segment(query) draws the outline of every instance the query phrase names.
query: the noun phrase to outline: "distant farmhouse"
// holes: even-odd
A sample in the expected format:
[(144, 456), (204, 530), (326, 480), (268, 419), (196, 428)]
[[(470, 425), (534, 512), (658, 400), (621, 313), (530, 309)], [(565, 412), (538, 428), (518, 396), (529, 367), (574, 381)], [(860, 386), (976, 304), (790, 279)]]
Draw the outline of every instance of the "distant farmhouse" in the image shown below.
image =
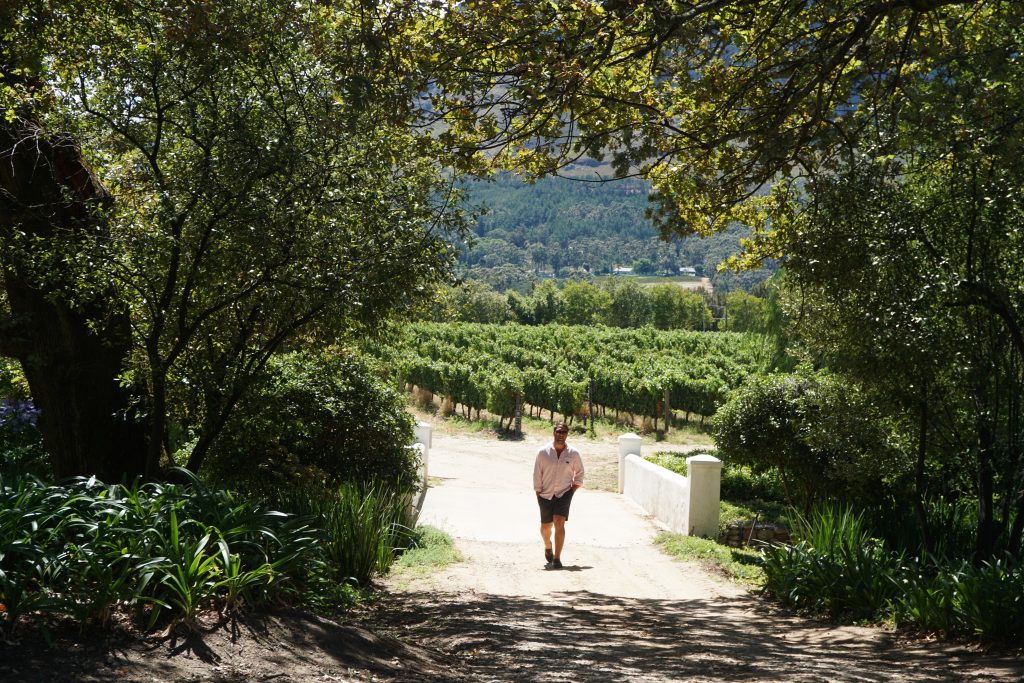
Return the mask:
[(684, 267), (679, 267), (679, 274), (687, 276), (696, 276), (696, 271), (695, 267), (689, 266)]
[(612, 271), (613, 275), (633, 275), (633, 267), (623, 267), (615, 266)]

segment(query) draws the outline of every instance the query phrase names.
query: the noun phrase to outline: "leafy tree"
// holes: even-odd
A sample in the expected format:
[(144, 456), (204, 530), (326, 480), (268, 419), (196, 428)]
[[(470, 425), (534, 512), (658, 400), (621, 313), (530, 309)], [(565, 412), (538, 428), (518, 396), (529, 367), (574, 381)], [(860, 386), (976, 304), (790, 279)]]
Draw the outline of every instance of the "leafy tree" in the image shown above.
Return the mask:
[(534, 317), (535, 324), (547, 324), (557, 322), (560, 305), (560, 294), (557, 284), (554, 280), (546, 279), (537, 284), (532, 293)]
[(524, 270), (523, 268), (506, 264), (490, 268), (475, 268), (471, 271), (473, 279), (487, 284), (497, 291), (504, 291), (513, 290), (521, 294), (527, 294), (540, 279), (531, 271)]
[(561, 301), (559, 322), (568, 325), (591, 325), (603, 320), (611, 303), (611, 297), (606, 290), (592, 283), (572, 281), (565, 284), (561, 291)]
[(730, 331), (742, 332), (760, 330), (763, 326), (763, 319), (765, 315), (765, 308), (764, 301), (760, 298), (747, 293), (741, 290), (733, 290), (726, 295), (725, 305), (726, 329)]
[(455, 311), (455, 319), (464, 322), (493, 323), (501, 323), (510, 319), (511, 314), (506, 297), (485, 284), (472, 281), (468, 281), (452, 288), (451, 304)]
[(648, 259), (641, 259), (636, 261), (634, 265), (635, 272), (640, 275), (653, 275), (656, 271), (656, 266), (654, 262)]
[(651, 298), (646, 289), (632, 278), (612, 278), (605, 283), (606, 290), (610, 296), (611, 302), (607, 309), (605, 317), (605, 324), (616, 327), (642, 327), (653, 323), (653, 313), (651, 303)]
[(711, 312), (702, 295), (696, 292), (684, 290), (675, 284), (659, 284), (650, 288), (650, 293), (654, 326), (660, 329), (685, 329), (698, 330), (711, 329)]
[(513, 291), (507, 293), (508, 304), (517, 322), (528, 325), (543, 325), (556, 322), (560, 306), (560, 294), (556, 282), (550, 278), (537, 283), (529, 295), (525, 296)]
[[(818, 197), (823, 211), (812, 215), (792, 236), (806, 242), (840, 243), (842, 248), (816, 250), (814, 254), (795, 242), (790, 249), (801, 297), (790, 304), (801, 308), (800, 329), (809, 346), (829, 359), (831, 364), (870, 382), (888, 397), (894, 413), (902, 417), (916, 461), (912, 495), (920, 518), (928, 497), (974, 494), (979, 500), (978, 559), (986, 558), (998, 544), (1018, 550), (1022, 528), (1012, 525), (1022, 471), (1020, 438), (1014, 425), (1019, 423), (1021, 363), (1013, 332), (1018, 297), (1003, 288), (1007, 282), (1017, 280), (1015, 259), (1023, 257), (1006, 228), (1020, 220), (1018, 191), (981, 171), (975, 176), (980, 192), (997, 196), (992, 201), (968, 194), (957, 196), (960, 181), (948, 177), (936, 184), (932, 169), (897, 184), (885, 182), (871, 166), (852, 172), (830, 188), (821, 183)], [(999, 316), (977, 298), (979, 290), (997, 293), (1006, 308)], [(874, 210), (860, 213), (847, 209), (855, 192), (871, 200)], [(971, 283), (972, 276), (982, 278), (979, 288)]]
[(142, 473), (153, 477), (179, 446), (177, 435), (193, 444), (186, 465), (201, 469), (211, 446), (278, 349), (366, 330), (428, 291), (447, 273), (450, 255), (442, 236), (460, 226), (454, 215), (438, 209), (451, 195), (436, 161), (445, 157), (426, 137), (409, 131), (418, 67), (393, 46), (417, 44), (410, 5), (394, 4), (374, 12), (358, 2), (320, 6), (253, 0), (228, 4), (69, 2), (58, 6), (26, 1), (5, 4), (0, 14), (0, 265), (4, 278), (0, 326), (0, 352), (19, 358), (40, 411), (39, 423), (57, 475), (96, 474), (111, 480)]

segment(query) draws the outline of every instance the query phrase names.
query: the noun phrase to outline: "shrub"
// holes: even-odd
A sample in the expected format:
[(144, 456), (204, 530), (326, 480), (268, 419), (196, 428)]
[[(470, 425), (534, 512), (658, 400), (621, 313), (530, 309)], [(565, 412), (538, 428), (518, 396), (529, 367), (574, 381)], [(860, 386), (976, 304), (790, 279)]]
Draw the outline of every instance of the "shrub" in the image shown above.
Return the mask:
[(871, 539), (860, 515), (856, 515), (848, 508), (821, 507), (815, 510), (808, 519), (801, 518), (797, 534), (799, 541), (795, 546), (775, 546), (764, 554), (765, 589), (785, 603), (806, 610), (856, 618), (876, 618), (883, 614), (897, 593), (896, 581), (903, 556), (888, 552), (881, 543)]
[[(774, 470), (756, 471), (747, 465), (724, 462), (721, 473), (721, 496), (722, 500), (747, 501), (760, 500), (781, 502), (786, 499), (777, 474)], [(711, 450), (699, 450), (683, 453), (668, 451), (658, 451), (644, 458), (651, 462), (683, 476), (687, 476), (686, 458), (700, 454), (709, 454), (718, 457), (718, 452)]]
[(974, 566), (967, 561), (911, 557), (889, 550), (883, 542), (870, 537), (862, 515), (855, 514), (848, 508), (819, 508), (808, 520), (802, 520), (798, 530), (799, 541), (795, 546), (776, 545), (764, 552), (765, 590), (784, 603), (804, 610), (860, 619), (887, 620), (900, 627), (1020, 646), (1024, 641), (1024, 566), (1009, 554)]
[(891, 463), (876, 412), (855, 387), (824, 371), (815, 373), (802, 369), (797, 373), (756, 378), (733, 393), (713, 419), (713, 432), (722, 458), (732, 463), (749, 465), (753, 472), (775, 471), (790, 503), (808, 512), (816, 501), (829, 497), (864, 503), (877, 501), (885, 493), (884, 478)]
[(188, 486), (151, 484), (127, 486), (103, 484), (92, 478), (49, 487), (33, 477), (0, 480), (0, 637), (15, 629), (22, 615), (68, 615), (81, 622), (95, 621), (104, 626), (116, 610), (134, 608), (150, 628), (163, 617), (192, 626), (199, 610), (214, 607), (227, 611), (266, 601), (297, 603), (334, 610), (347, 602), (346, 586), (354, 582), (367, 583), (372, 575), (386, 572), (400, 547), (407, 545), (409, 517), (408, 495), (382, 486), (362, 487), (350, 484), (334, 489), (275, 488), (277, 508), (259, 498), (207, 487), (185, 470), (178, 473)]
[(134, 606), (148, 613), (150, 626), (169, 608), (174, 617), (190, 623), (200, 606), (236, 607), (246, 601), (258, 602), (283, 593), (316, 564), (296, 559), (316, 557), (321, 543), (306, 523), (292, 515), (271, 511), (257, 501), (244, 500), (229, 492), (208, 489), (192, 477), (190, 487), (153, 484), (139, 486), (105, 485), (93, 479), (78, 479), (62, 485), (47, 486), (32, 477), (0, 481), (0, 604), (0, 628), (13, 628), (24, 613), (66, 614), (80, 621), (95, 620), (104, 625), (116, 608)]
[(269, 492), (268, 497), (279, 507), (312, 519), (323, 532), (322, 548), (327, 570), (335, 582), (351, 582), (366, 585), (374, 574), (387, 572), (397, 553), (410, 545), (414, 521), (410, 504), (411, 497), (409, 492), (378, 484), (358, 484), (347, 482), (337, 487), (292, 487)]
[(239, 407), (238, 414), (217, 444), (210, 472), (216, 480), (254, 479), (275, 482), (384, 482), (406, 488), (416, 483), (417, 465), (415, 453), (407, 447), (412, 441), (413, 421), (400, 394), (366, 358), (349, 352), (341, 351), (323, 355), (301, 352), (284, 354), (271, 360), (268, 378), (247, 403)]

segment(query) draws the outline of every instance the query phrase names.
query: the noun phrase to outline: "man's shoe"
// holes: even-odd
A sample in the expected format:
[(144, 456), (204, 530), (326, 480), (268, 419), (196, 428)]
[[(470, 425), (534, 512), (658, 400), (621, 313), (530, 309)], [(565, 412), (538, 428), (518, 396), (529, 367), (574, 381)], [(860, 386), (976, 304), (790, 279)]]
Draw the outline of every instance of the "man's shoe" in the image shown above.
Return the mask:
[(563, 566), (559, 558), (555, 558), (551, 561), (551, 565), (552, 569), (562, 569)]
[(545, 548), (545, 559), (547, 563), (551, 563), (554, 559), (553, 552), (551, 548)]

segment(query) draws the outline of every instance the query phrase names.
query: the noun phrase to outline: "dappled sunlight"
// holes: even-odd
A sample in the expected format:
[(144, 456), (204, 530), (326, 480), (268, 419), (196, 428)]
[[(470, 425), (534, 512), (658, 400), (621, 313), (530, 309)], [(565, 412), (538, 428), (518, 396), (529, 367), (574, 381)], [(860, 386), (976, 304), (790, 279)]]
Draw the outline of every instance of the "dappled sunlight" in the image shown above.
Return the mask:
[(986, 680), (1020, 680), (1023, 670), (1015, 660), (995, 660), (949, 644), (930, 644), (909, 648), (898, 645), (889, 633), (876, 629), (817, 624), (784, 613), (752, 608), (750, 597), (685, 600), (623, 598), (586, 591), (555, 592), (546, 599), (479, 594), (411, 593), (391, 596), (373, 618), (383, 620), (400, 635), (464, 660), (480, 680), (669, 681), (698, 679), (816, 681), (959, 681), (972, 674)]

